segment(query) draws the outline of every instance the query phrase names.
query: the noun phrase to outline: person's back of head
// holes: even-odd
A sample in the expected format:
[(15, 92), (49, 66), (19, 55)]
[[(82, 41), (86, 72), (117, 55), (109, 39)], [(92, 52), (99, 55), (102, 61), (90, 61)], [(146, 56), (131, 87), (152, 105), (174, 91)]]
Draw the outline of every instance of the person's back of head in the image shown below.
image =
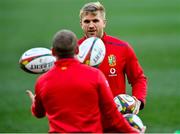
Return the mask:
[(53, 55), (57, 57), (58, 59), (63, 58), (67, 58), (74, 57), (77, 46), (77, 38), (75, 34), (72, 31), (64, 29), (59, 31), (54, 35), (52, 46)]

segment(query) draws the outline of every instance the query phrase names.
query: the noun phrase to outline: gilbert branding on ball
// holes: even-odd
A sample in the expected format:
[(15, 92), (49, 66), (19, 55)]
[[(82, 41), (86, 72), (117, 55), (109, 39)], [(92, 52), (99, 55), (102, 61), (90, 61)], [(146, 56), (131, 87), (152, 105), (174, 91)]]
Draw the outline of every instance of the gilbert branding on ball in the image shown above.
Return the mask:
[(46, 72), (53, 66), (56, 59), (52, 54), (51, 50), (46, 48), (40, 47), (36, 47), (38, 48), (32, 48), (23, 53), (19, 61), (19, 62), (21, 69), (29, 73), (38, 74), (40, 74)]
[(106, 51), (105, 46), (103, 42), (100, 38), (94, 37), (90, 37), (83, 41), (79, 48), (79, 52), (77, 56), (78, 60), (82, 63), (87, 64), (87, 65), (95, 67), (99, 65), (103, 60), (105, 56)]

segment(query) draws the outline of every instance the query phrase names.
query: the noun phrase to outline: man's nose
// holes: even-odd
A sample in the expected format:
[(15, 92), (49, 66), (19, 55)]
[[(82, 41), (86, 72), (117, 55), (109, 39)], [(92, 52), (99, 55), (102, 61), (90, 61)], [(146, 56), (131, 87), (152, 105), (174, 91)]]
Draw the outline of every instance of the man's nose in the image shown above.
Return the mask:
[(89, 27), (92, 28), (94, 27), (94, 22), (92, 20), (89, 24)]

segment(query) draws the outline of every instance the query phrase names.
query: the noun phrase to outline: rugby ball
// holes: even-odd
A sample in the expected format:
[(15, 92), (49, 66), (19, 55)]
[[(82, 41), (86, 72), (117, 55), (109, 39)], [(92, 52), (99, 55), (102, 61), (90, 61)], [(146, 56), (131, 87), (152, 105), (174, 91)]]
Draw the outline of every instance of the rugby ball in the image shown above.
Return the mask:
[(141, 131), (142, 131), (142, 130), (144, 127), (143, 123), (139, 116), (138, 116), (135, 114), (125, 114), (122, 116), (124, 116), (131, 126)]
[(133, 113), (133, 112), (135, 108), (135, 103), (136, 103), (135, 99), (131, 96), (127, 94), (121, 94), (117, 95), (115, 98), (114, 96), (114, 101), (118, 109), (118, 111), (122, 113), (123, 114), (129, 113)]
[(53, 66), (55, 61), (56, 61), (56, 59), (52, 54), (51, 50), (47, 48), (39, 47), (35, 48), (32, 48), (24, 52), (21, 57), (19, 61), (20, 67), (23, 70), (29, 73), (38, 74), (40, 74), (46, 72)]
[(79, 52), (77, 56), (78, 60), (82, 63), (87, 64), (87, 65), (95, 67), (99, 65), (103, 60), (105, 56), (106, 51), (105, 46), (103, 42), (100, 38), (96, 37), (91, 37), (89, 38), (88, 38), (81, 43), (79, 47)]

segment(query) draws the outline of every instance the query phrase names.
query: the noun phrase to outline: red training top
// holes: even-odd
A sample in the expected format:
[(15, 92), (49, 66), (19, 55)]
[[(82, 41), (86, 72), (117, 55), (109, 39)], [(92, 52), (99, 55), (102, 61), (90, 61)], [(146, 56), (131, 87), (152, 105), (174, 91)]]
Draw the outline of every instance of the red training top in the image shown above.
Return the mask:
[(62, 59), (55, 62), (55, 66), (50, 70), (39, 77), (36, 83), (35, 90), (35, 94), (36, 94), (34, 103), (32, 105), (32, 111), (33, 115), (39, 118), (44, 117), (46, 114), (49, 121), (49, 132), (135, 132), (133, 128), (129, 124), (123, 116), (119, 113), (113, 100), (113, 96), (104, 75), (98, 69), (90, 67), (86, 65), (81, 64), (75, 59), (70, 58), (68, 59)]
[[(111, 36), (108, 35), (107, 36), (105, 32), (103, 38), (102, 36), (102, 41), (104, 42), (106, 50), (106, 54), (104, 59), (103, 61), (98, 67), (105, 75), (109, 83), (114, 96), (119, 95), (117, 94), (122, 94), (126, 93), (126, 87), (125, 74), (127, 75), (128, 81), (131, 84), (132, 88), (132, 95), (134, 96), (142, 102), (141, 109), (144, 107), (145, 99), (146, 99), (147, 87), (147, 80), (143, 72), (143, 70), (139, 63), (137, 58), (132, 48), (128, 43)], [(81, 44), (86, 38), (85, 36), (78, 41), (78, 44)]]

